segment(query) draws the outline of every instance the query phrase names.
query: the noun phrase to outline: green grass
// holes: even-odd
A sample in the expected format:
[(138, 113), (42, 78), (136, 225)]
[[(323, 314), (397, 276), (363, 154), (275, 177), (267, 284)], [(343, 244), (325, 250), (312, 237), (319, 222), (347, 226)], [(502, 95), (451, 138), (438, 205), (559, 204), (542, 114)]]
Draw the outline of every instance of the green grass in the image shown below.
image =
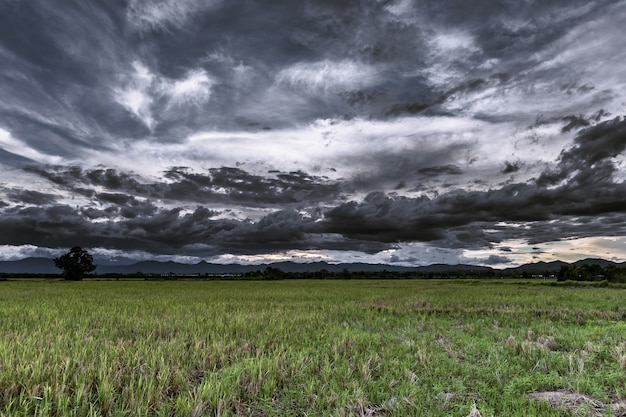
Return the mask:
[(565, 416), (568, 412), (528, 398), (530, 392), (564, 390), (585, 394), (608, 404), (626, 399), (626, 324), (620, 320), (626, 291), (613, 288), (578, 288), (495, 281), (307, 281), (189, 281), (159, 282), (129, 281), (10, 281), (0, 283), (0, 416), (293, 416), (358, 415), (421, 416), (467, 416), (475, 405), (483, 416)]

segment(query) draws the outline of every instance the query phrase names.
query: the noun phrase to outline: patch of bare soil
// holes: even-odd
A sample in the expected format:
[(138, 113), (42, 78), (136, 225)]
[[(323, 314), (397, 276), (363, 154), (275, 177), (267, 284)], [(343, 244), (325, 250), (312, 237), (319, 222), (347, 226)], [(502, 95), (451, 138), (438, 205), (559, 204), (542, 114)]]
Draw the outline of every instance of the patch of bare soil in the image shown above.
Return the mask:
[(610, 407), (612, 410), (612, 416), (617, 417), (626, 417), (626, 402), (622, 401), (609, 404), (605, 404), (598, 400), (583, 394), (570, 392), (565, 390), (558, 391), (538, 392), (529, 394), (529, 398), (533, 400), (545, 401), (549, 403), (552, 407), (565, 409), (579, 416), (586, 416), (601, 417)]

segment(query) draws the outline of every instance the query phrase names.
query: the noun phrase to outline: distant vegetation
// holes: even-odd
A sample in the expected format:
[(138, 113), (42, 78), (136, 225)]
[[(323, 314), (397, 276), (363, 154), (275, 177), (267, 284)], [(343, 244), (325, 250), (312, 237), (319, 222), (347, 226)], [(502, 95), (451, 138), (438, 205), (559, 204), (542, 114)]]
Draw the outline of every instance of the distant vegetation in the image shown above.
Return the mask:
[(130, 279), (163, 280), (189, 279), (206, 280), (224, 279), (239, 280), (269, 280), (292, 279), (487, 279), (552, 278), (558, 281), (604, 281), (616, 283), (626, 283), (626, 267), (610, 264), (603, 266), (596, 264), (572, 264), (561, 266), (559, 270), (549, 269), (544, 270), (536, 269), (531, 271), (515, 269), (504, 270), (488, 269), (471, 270), (455, 269), (452, 265), (449, 270), (435, 272), (419, 271), (350, 271), (346, 269), (338, 272), (325, 270), (302, 272), (288, 272), (276, 267), (269, 266), (261, 270), (242, 273), (177, 273), (165, 271), (161, 273), (118, 273), (88, 274), (86, 268), (81, 275), (75, 275), (61, 274), (57, 275), (30, 273), (0, 273), (0, 279), (23, 278), (56, 279), (71, 276), (89, 279)]
[[(269, 267), (262, 270), (242, 273), (176, 273), (172, 272), (154, 273), (144, 273), (140, 272), (128, 273), (84, 274), (83, 279), (133, 279), (156, 280), (176, 280), (180, 279), (197, 280), (245, 280), (320, 279), (329, 280), (346, 279), (350, 280), (361, 279), (481, 279), (508, 278), (530, 278), (537, 275), (533, 274), (505, 273), (485, 271), (474, 271), (454, 270), (443, 272), (410, 272), (384, 271), (347, 271), (335, 272), (326, 270), (305, 272), (289, 272), (273, 267)], [(46, 279), (55, 279), (64, 278), (63, 273), (58, 275), (39, 273), (0, 273), (0, 279), (16, 279), (23, 278)]]
[(610, 264), (605, 267), (603, 267), (597, 264), (584, 264), (582, 265), (572, 265), (562, 266), (557, 275), (558, 277), (558, 281), (564, 281), (568, 280), (573, 281), (600, 281), (605, 280), (609, 282), (615, 282), (626, 283), (626, 268), (620, 268), (614, 265)]
[(3, 281), (0, 294), (0, 416), (260, 416), (470, 416), (505, 416), (624, 415), (626, 396), (626, 324), (623, 319), (625, 289), (543, 285), (543, 282), (514, 280), (308, 280), (148, 282), (142, 281), (60, 283), (53, 281)]

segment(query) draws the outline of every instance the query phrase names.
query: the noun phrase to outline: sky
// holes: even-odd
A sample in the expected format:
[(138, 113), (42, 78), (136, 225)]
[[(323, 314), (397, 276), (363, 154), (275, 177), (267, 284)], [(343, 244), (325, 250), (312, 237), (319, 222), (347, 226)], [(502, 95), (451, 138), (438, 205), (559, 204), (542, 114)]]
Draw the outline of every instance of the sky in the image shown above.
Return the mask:
[(592, 256), (626, 262), (626, 51), (622, 34), (626, 23), (626, 1), (440, 0), (164, 0), (160, 1), (0, 0), (0, 261), (36, 256), (57, 256), (75, 245), (92, 252), (98, 263), (127, 263), (143, 260), (256, 264), (277, 261), (369, 262), (408, 266), (463, 263), (504, 268), (531, 262), (561, 260), (569, 262)]

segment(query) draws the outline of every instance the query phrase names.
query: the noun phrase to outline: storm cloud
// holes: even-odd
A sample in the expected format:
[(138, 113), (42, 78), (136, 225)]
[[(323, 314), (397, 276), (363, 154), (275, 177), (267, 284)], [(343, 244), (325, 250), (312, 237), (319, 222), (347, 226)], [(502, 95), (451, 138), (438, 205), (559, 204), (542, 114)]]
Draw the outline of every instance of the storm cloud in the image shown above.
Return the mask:
[[(624, 236), (626, 122), (623, 108), (626, 84), (622, 27), (626, 26), (626, 1), (464, 2), (453, 0), (421, 3), (399, 0), (372, 2), (309, 0), (301, 2), (132, 0), (98, 4), (38, 0), (0, 2), (0, 223), (0, 244), (7, 254), (24, 249), (48, 254), (78, 244), (97, 251), (142, 253), (141, 257), (186, 256), (197, 260), (262, 262), (280, 256), (300, 260), (395, 262), (410, 265), (449, 261), (504, 266), (535, 259), (555, 260), (558, 250), (533, 252), (533, 244), (555, 247), (566, 242), (612, 242)], [(611, 245), (613, 259), (626, 259), (626, 247)]]

